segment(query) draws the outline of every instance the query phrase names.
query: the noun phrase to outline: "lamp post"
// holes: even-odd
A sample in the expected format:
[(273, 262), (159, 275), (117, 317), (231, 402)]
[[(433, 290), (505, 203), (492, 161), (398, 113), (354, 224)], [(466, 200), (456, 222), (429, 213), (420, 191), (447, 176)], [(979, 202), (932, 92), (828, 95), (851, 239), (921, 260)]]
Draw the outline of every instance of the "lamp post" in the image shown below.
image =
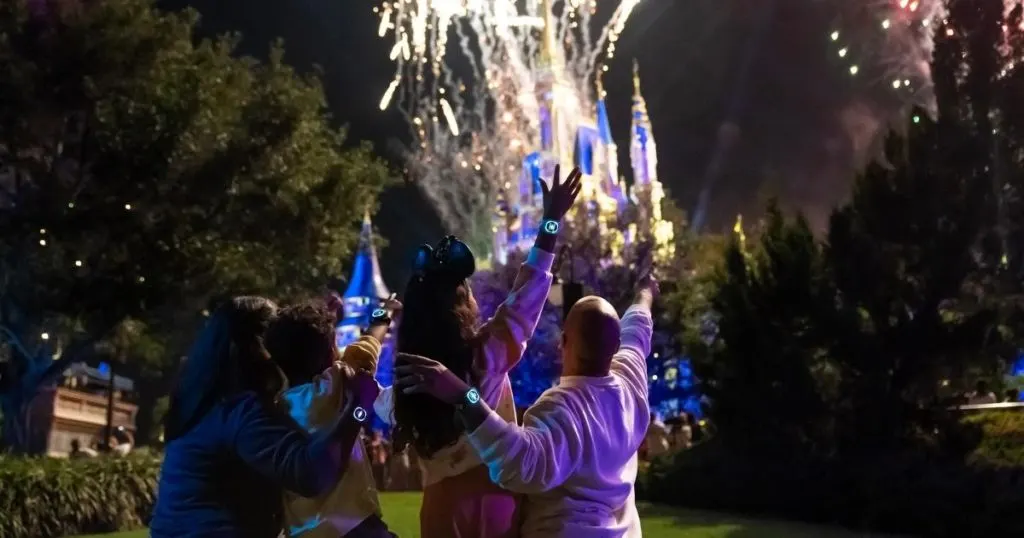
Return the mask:
[(108, 379), (107, 394), (107, 401), (104, 434), (104, 441), (100, 444), (108, 453), (112, 451), (113, 447), (111, 444), (115, 429), (114, 422), (115, 396), (116, 392), (115, 379), (115, 373), (113, 365), (114, 361), (100, 363), (98, 370), (102, 377), (104, 373)]

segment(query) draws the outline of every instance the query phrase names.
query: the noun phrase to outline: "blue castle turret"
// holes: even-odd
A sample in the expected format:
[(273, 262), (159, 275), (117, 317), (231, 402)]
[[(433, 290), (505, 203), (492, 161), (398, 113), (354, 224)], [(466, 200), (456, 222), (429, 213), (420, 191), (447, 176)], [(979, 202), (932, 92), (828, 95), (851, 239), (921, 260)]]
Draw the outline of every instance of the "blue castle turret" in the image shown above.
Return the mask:
[[(343, 296), (343, 315), (336, 330), (336, 342), (339, 349), (343, 349), (358, 338), (369, 323), (371, 312), (390, 296), (390, 292), (384, 283), (373, 243), (372, 224), (368, 213), (364, 218), (358, 247), (353, 264), (351, 276)], [(383, 386), (391, 385), (392, 355), (393, 343), (390, 336), (385, 343), (379, 362), (377, 379)]]

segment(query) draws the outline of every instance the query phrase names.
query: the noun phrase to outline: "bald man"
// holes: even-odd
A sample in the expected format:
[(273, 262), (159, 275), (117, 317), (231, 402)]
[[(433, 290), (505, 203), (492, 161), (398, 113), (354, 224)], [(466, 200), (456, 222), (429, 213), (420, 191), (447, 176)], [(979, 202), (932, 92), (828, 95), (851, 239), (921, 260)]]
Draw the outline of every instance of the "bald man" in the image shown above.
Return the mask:
[(434, 361), (419, 357), (405, 357), (409, 365), (396, 369), (400, 379), (395, 383), (407, 392), (426, 392), (455, 406), (469, 433), (470, 444), (488, 467), (491, 480), (506, 489), (524, 494), (522, 537), (608, 538), (641, 537), (641, 526), (634, 499), (634, 484), (637, 474), (637, 451), (645, 436), (649, 417), (646, 359), (649, 353), (653, 325), (650, 308), (658, 287), (652, 282), (642, 287), (635, 302), (621, 319), (607, 301), (598, 297), (586, 297), (574, 305), (566, 319), (562, 337), (563, 368), (559, 384), (545, 392), (525, 413), (522, 426), (506, 422), (486, 405), (475, 390)]

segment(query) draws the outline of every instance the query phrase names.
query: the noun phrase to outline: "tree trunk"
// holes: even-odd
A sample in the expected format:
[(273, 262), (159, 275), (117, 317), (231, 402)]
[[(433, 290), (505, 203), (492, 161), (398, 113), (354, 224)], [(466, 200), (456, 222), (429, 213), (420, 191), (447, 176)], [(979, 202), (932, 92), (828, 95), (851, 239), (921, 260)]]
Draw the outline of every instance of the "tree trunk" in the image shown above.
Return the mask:
[(24, 399), (18, 394), (5, 394), (0, 397), (0, 409), (3, 415), (2, 428), (0, 432), (0, 440), (3, 450), (15, 454), (24, 454), (28, 452), (28, 442), (29, 408), (24, 403)]

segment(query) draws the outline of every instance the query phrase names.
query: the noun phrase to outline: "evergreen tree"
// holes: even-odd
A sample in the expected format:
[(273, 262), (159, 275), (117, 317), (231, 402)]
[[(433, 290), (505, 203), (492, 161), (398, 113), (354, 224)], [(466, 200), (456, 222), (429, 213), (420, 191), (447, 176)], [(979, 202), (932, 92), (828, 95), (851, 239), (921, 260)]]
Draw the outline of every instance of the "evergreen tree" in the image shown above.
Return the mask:
[[(814, 427), (827, 447), (860, 451), (868, 438), (876, 450), (907, 448), (934, 437), (933, 432), (956, 433), (944, 397), (998, 371), (1021, 343), (1013, 328), (1019, 323), (1020, 255), (1014, 244), (1021, 222), (1020, 202), (1022, 161), (1019, 64), (1021, 9), (1006, 10), (1001, 0), (951, 1), (949, 16), (937, 29), (933, 70), (939, 117), (934, 123), (917, 111), (886, 143), (886, 165), (871, 164), (857, 180), (851, 201), (832, 215), (827, 240), (820, 249), (799, 224), (782, 226), (780, 216), (770, 216), (763, 234), (746, 257), (738, 247), (731, 248), (710, 307), (717, 317), (718, 339), (703, 367), (722, 435), (758, 439), (772, 432), (787, 437), (786, 432)], [(792, 387), (798, 397), (787, 401), (774, 397), (774, 387)], [(821, 420), (810, 426), (823, 410), (829, 410), (836, 421)]]
[(905, 139), (891, 138), (888, 159), (895, 166), (891, 169), (872, 164), (856, 183), (852, 201), (833, 215), (825, 254), (836, 304), (832, 315), (819, 320), (828, 337), (828, 356), (837, 363), (841, 376), (836, 404), (842, 446), (863, 446), (863, 439), (874, 439), (875, 448), (894, 448), (934, 430), (945, 404), (940, 398), (950, 380), (963, 380), (976, 369), (992, 371), (996, 356), (998, 312), (983, 302), (977, 292), (982, 269), (977, 248), (986, 231), (986, 184), (962, 168), (972, 159), (973, 147), (963, 142), (971, 136), (954, 122), (932, 123), (919, 117)]
[(735, 448), (747, 448), (781, 456), (793, 455), (795, 449), (811, 449), (822, 446), (828, 426), (828, 410), (824, 383), (830, 368), (821, 351), (822, 345), (817, 320), (825, 310), (820, 301), (827, 286), (820, 248), (803, 217), (788, 222), (773, 203), (768, 209), (760, 240), (747, 252), (734, 240), (726, 250), (724, 265), (714, 279), (718, 288), (711, 294), (710, 305), (717, 331), (713, 340), (690, 340), (698, 377), (703, 380), (702, 388), (711, 401), (711, 418), (725, 441)]

